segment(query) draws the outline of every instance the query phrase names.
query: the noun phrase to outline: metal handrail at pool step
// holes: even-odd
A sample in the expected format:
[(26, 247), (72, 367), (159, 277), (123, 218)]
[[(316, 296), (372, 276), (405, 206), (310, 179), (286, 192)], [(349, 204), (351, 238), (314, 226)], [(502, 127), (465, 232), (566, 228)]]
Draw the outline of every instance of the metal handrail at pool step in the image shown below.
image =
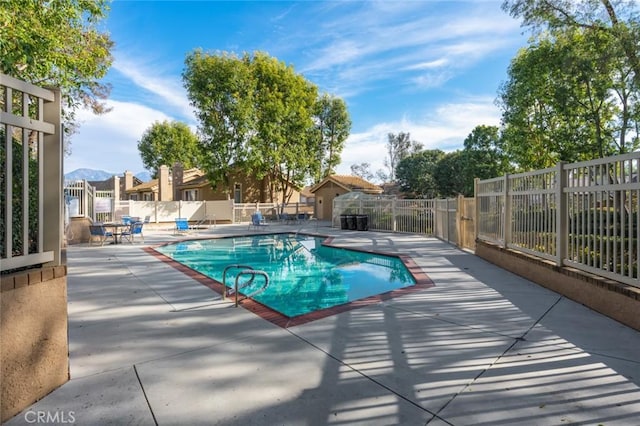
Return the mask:
[[(256, 275), (262, 276), (265, 280), (265, 282), (261, 288), (252, 293), (244, 296), (245, 298), (249, 298), (263, 292), (269, 286), (269, 278), (267, 272), (260, 270), (256, 270), (251, 266), (239, 264), (227, 265), (223, 271), (223, 290), (222, 297), (224, 301), (227, 294), (226, 278), (228, 269), (242, 269), (236, 276), (233, 291), (235, 295), (235, 306), (237, 307), (239, 302), (238, 298), (239, 290), (252, 284)], [(239, 278), (244, 275), (251, 275), (251, 278), (247, 281), (239, 286)]]

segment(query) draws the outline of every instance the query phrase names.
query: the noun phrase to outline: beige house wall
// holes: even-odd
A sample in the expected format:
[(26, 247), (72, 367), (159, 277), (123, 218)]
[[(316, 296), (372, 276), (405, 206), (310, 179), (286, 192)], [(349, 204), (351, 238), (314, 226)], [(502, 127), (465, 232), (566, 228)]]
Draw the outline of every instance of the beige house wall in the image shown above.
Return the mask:
[(65, 265), (30, 270), (4, 276), (0, 279), (0, 381), (1, 385), (0, 398), (0, 421), (4, 422), (69, 380), (69, 368), (67, 332), (67, 282)]
[(332, 220), (333, 199), (338, 196), (351, 192), (341, 186), (329, 181), (324, 185), (316, 190), (314, 194), (316, 199), (314, 215), (321, 220)]
[(72, 245), (72, 244), (87, 243), (90, 241), (89, 225), (92, 223), (91, 219), (84, 217), (72, 217), (67, 228), (65, 238), (67, 244)]
[[(217, 185), (215, 189), (208, 185), (197, 187), (198, 191), (198, 201), (210, 201), (234, 199), (234, 189), (236, 184), (240, 184), (241, 192), (241, 203), (267, 202), (271, 202), (267, 180), (257, 181), (252, 177), (242, 173), (234, 173), (229, 175), (229, 187), (226, 188), (222, 185)], [(296, 203), (300, 201), (300, 192), (295, 189), (288, 203)], [(277, 192), (275, 202), (280, 202), (282, 199), (282, 192)], [(182, 190), (189, 189), (188, 183)]]

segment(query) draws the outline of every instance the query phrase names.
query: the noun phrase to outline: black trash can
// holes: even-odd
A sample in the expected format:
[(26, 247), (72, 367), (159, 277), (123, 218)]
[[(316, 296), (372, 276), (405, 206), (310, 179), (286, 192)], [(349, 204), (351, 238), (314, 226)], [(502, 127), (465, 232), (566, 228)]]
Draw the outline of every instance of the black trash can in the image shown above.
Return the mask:
[(357, 230), (360, 231), (367, 231), (368, 229), (368, 216), (366, 215), (357, 215), (356, 218), (357, 226)]
[(341, 215), (340, 216), (340, 229), (343, 230), (347, 230), (348, 228), (348, 226), (347, 215), (343, 214)]
[(348, 229), (351, 230), (355, 230), (357, 229), (357, 225), (356, 216), (354, 215), (347, 215), (347, 221)]

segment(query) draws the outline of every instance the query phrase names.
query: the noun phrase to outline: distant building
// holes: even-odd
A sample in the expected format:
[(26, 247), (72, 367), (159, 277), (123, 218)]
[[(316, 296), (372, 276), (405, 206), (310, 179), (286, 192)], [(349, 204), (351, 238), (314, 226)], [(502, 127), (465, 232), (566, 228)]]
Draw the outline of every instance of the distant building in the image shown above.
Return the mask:
[[(251, 173), (239, 168), (228, 174), (227, 179), (229, 183), (229, 188), (219, 184), (214, 187), (207, 177), (205, 172), (196, 168), (185, 169), (177, 162), (170, 170), (168, 166), (161, 166), (158, 172), (158, 178), (130, 187), (125, 191), (127, 195), (126, 199), (145, 201), (209, 201), (233, 199), (235, 203), (263, 203), (270, 202), (269, 183), (268, 178), (258, 179)], [(295, 188), (289, 202), (294, 203), (300, 202), (300, 189)], [(282, 200), (282, 194), (275, 194), (277, 200)]]
[(332, 216), (333, 200), (336, 197), (352, 191), (359, 191), (367, 194), (376, 195), (382, 194), (383, 190), (382, 188), (357, 176), (343, 175), (332, 175), (327, 177), (312, 187), (308, 190), (315, 196), (315, 205), (314, 216), (320, 220), (331, 220)]
[(114, 191), (114, 199), (121, 200), (128, 200), (127, 190), (135, 186), (140, 185), (143, 183), (140, 179), (134, 176), (132, 172), (128, 171), (124, 171), (122, 179), (117, 174), (108, 179), (100, 181), (87, 181), (87, 183), (94, 187), (98, 191)]
[(126, 195), (126, 199), (137, 201), (173, 201), (173, 183), (169, 168), (166, 166), (160, 166), (157, 174), (158, 178), (130, 187), (125, 190)]

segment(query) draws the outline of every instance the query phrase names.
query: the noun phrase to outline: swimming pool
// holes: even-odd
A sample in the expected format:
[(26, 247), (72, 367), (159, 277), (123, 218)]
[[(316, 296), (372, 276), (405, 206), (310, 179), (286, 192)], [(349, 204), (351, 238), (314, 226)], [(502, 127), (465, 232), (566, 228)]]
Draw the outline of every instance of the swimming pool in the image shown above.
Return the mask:
[[(185, 241), (169, 244), (154, 249), (160, 253), (218, 282), (222, 282), (225, 267), (232, 264), (242, 264), (267, 273), (270, 281), (268, 288), (263, 292), (252, 297), (258, 302), (290, 318), (333, 307), (399, 289), (416, 285), (416, 280), (401, 258), (393, 256), (334, 247), (323, 244), (325, 237), (296, 234), (261, 234), (256, 235)], [(244, 288), (242, 292), (248, 294), (261, 287), (264, 281), (257, 278), (253, 284)], [(237, 270), (230, 270), (227, 274), (227, 286), (232, 288)], [(241, 282), (247, 280), (242, 276)]]

